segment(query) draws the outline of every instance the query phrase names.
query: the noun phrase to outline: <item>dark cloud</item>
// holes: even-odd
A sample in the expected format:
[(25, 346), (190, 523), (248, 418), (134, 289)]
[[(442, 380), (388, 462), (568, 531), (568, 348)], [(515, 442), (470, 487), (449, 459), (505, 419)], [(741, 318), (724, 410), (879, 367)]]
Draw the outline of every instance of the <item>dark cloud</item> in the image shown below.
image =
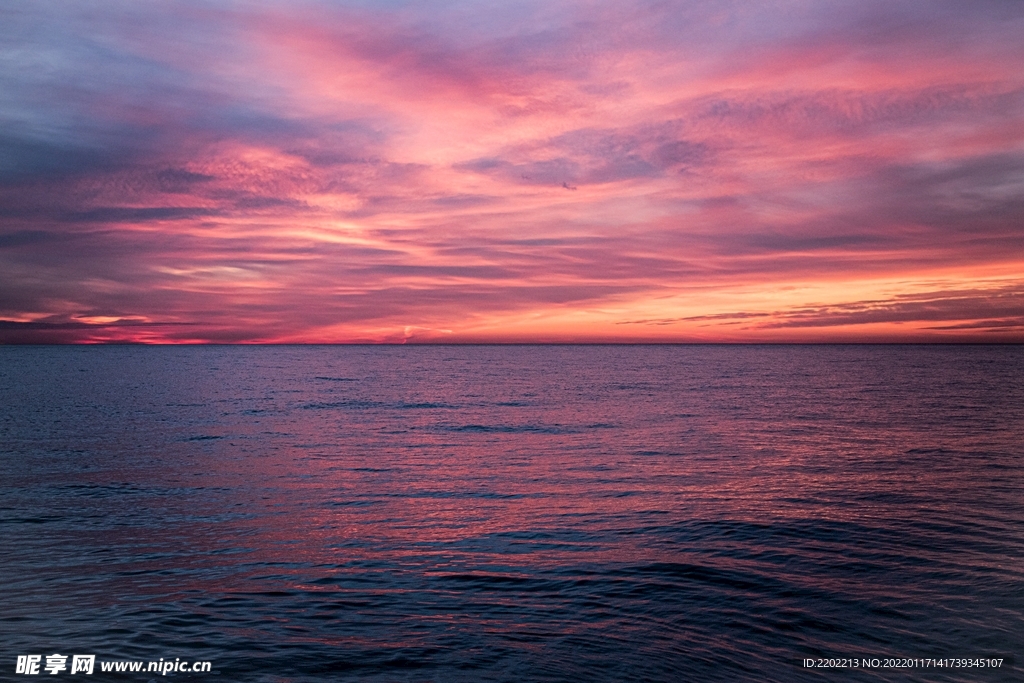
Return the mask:
[(578, 129), (544, 141), (507, 150), (503, 157), (485, 157), (457, 164), (456, 169), (500, 177), (511, 183), (531, 185), (560, 185), (564, 183), (594, 184), (655, 177), (700, 166), (710, 161), (713, 152), (707, 143), (679, 138), (678, 123), (667, 123), (657, 126), (645, 125), (627, 129)]
[(1024, 319), (1024, 287), (1016, 285), (990, 290), (942, 292), (900, 296), (892, 300), (861, 301), (773, 312), (770, 320), (757, 325), (763, 329), (782, 328), (830, 327), (845, 325), (863, 325), (872, 323), (958, 321), (954, 326), (934, 326), (928, 329), (969, 329), (994, 326), (979, 321), (1001, 319), (1013, 329), (1024, 330), (1024, 327), (1015, 327), (1012, 321)]
[(184, 169), (168, 168), (156, 172), (156, 179), (159, 190), (166, 193), (187, 194), (196, 190), (196, 186), (213, 181), (217, 178), (212, 175), (192, 172)]
[(238, 197), (234, 202), (235, 207), (239, 209), (264, 209), (273, 208), (278, 209), (285, 208), (295, 211), (308, 209), (309, 205), (305, 202), (300, 200), (284, 197), (250, 196)]
[(94, 340), (101, 341), (130, 341), (130, 337), (119, 337), (119, 333), (129, 330), (137, 331), (141, 330), (165, 333), (176, 327), (191, 327), (196, 323), (166, 322), (152, 322), (133, 320), (118, 320), (107, 323), (93, 323), (67, 320), (61, 321), (45, 320), (26, 322), (0, 319), (0, 344), (60, 344)]
[[(635, 319), (619, 321), (618, 325), (663, 327), (694, 323), (704, 327), (736, 330), (747, 338), (760, 339), (759, 335), (769, 331), (781, 332), (790, 331), (805, 339), (808, 333), (842, 327), (843, 332), (828, 332), (826, 338), (839, 338), (889, 340), (928, 340), (928, 330), (937, 333), (962, 333), (979, 332), (994, 340), (1024, 342), (1024, 286), (1018, 283), (988, 289), (966, 290), (948, 290), (902, 295), (882, 300), (868, 300), (820, 305), (810, 305), (770, 311), (740, 311), (681, 317)], [(908, 326), (904, 334), (857, 331), (857, 327), (880, 323), (895, 323)], [(985, 341), (986, 337), (966, 337), (961, 335), (939, 339)], [(946, 323), (912, 327), (913, 323)]]
[(73, 174), (102, 165), (105, 161), (103, 155), (94, 150), (60, 146), (41, 141), (22, 139), (0, 134), (0, 183), (16, 183), (40, 177), (59, 177)]
[(796, 252), (827, 251), (851, 248), (860, 250), (865, 248), (885, 246), (892, 246), (893, 240), (882, 235), (872, 234), (805, 235), (785, 235), (770, 232), (750, 235), (745, 241), (751, 252), (762, 252), (771, 251), (791, 253)]
[(1024, 332), (1024, 316), (1015, 318), (988, 320), (983, 320), (975, 321), (953, 325), (931, 326), (926, 329), (934, 330), (976, 330), (996, 332), (1015, 332), (1019, 333)]
[(35, 245), (46, 242), (51, 242), (59, 238), (57, 234), (39, 230), (23, 230), (0, 235), (0, 249), (19, 247), (29, 245)]
[(65, 219), (70, 222), (117, 223), (138, 223), (154, 221), (175, 220), (181, 220), (204, 216), (213, 216), (222, 213), (218, 210), (198, 207), (99, 207), (83, 211), (66, 214)]
[(965, 116), (998, 117), (1020, 109), (1024, 102), (1024, 91), (1017, 89), (1007, 91), (993, 90), (991, 86), (971, 84), (928, 88), (908, 91), (904, 89), (873, 92), (858, 90), (818, 90), (811, 92), (782, 92), (720, 96), (684, 103), (694, 122), (709, 120), (721, 125), (762, 127), (807, 136), (859, 136), (885, 129), (924, 126)]

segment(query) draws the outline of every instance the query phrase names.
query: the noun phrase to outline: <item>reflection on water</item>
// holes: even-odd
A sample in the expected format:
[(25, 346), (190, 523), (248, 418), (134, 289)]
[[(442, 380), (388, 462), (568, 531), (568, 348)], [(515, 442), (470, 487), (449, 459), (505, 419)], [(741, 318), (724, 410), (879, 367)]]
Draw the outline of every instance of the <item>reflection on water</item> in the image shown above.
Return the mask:
[(99, 659), (211, 659), (222, 681), (731, 680), (1017, 680), (1019, 669), (816, 672), (799, 667), (805, 656), (1015, 657), (1024, 641), (1024, 349), (1019, 347), (695, 346), (483, 347), (0, 347), (0, 440), (4, 583), (1, 667), (11, 675), (18, 653), (96, 653)]

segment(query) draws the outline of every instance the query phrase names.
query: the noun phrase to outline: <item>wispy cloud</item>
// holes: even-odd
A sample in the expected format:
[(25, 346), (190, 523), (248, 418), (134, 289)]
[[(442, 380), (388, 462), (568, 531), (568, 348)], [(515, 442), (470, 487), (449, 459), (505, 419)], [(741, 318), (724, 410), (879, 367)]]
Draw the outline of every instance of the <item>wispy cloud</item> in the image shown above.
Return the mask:
[[(901, 332), (892, 325), (906, 326), (902, 333), (906, 339), (927, 339), (932, 331), (949, 332), (988, 332), (990, 341), (1000, 338), (1015, 340), (1024, 332), (1024, 282), (1016, 281), (1010, 284), (993, 283), (988, 287), (965, 290), (938, 290), (896, 295), (882, 299), (806, 303), (786, 308), (761, 311), (737, 311), (671, 318), (624, 320), (617, 324), (635, 326), (674, 326), (723, 327), (739, 329), (756, 339), (769, 332), (830, 328), (845, 328), (839, 334), (848, 339), (898, 336)], [(962, 336), (958, 339), (978, 340), (983, 338)]]

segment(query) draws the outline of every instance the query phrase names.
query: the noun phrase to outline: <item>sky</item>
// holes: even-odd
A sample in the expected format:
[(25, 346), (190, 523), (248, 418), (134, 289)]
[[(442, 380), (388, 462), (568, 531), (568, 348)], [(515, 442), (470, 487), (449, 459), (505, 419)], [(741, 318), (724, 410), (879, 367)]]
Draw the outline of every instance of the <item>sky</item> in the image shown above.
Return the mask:
[(689, 342), (1024, 342), (1024, 2), (848, 1), (399, 1), (169, 2), (6, 0), (0, 7), (0, 343)]

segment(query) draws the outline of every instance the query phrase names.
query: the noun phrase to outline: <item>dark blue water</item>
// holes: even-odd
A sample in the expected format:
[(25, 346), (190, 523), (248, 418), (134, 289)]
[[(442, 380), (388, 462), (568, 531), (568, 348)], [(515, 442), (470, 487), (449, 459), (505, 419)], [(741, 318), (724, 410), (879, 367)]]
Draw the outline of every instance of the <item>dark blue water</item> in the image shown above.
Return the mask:
[[(471, 346), (459, 347), (0, 347), (0, 578), (0, 680), (33, 680), (14, 673), (18, 654), (91, 653), (99, 660), (210, 660), (212, 674), (156, 676), (162, 679), (253, 681), (603, 681), (1020, 680), (1024, 624), (1024, 348), (928, 346)], [(813, 670), (802, 667), (803, 658), (1004, 658), (1002, 669), (950, 668)], [(84, 680), (152, 680), (153, 674), (101, 674)]]

